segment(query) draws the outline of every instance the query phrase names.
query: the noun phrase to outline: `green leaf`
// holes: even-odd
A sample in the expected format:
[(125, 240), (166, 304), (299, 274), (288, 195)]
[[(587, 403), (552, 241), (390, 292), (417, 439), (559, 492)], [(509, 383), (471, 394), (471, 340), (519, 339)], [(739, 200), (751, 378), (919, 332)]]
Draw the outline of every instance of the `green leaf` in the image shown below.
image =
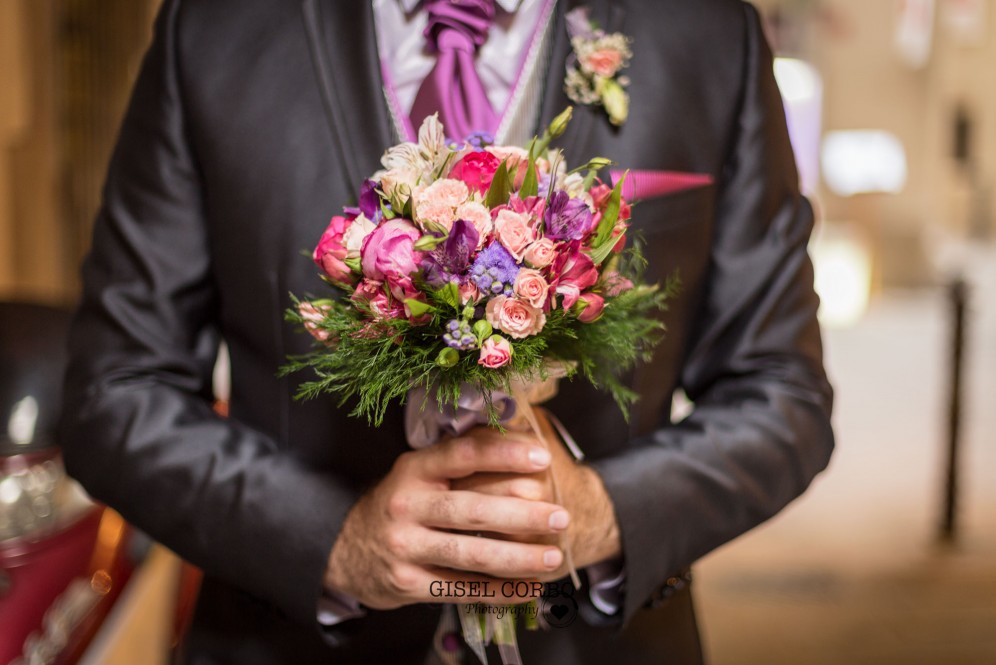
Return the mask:
[(601, 246), (592, 250), (589, 255), (595, 265), (600, 265), (607, 258), (611, 255), (616, 243), (614, 242), (606, 242)]
[(385, 200), (381, 198), (379, 201), (382, 212), (385, 220), (389, 220), (395, 218), (396, 214), (393, 209), (388, 207)]
[(417, 251), (431, 251), (446, 240), (446, 236), (423, 235), (413, 244), (413, 248)]
[(431, 312), (437, 311), (435, 307), (425, 302), (411, 298), (406, 298), (404, 302), (411, 314), (412, 318), (417, 318)]
[(433, 292), (434, 299), (440, 302), (443, 302), (455, 309), (459, 308), (460, 304), (460, 296), (458, 287), (456, 283), (451, 281), (446, 283), (443, 287)]
[(486, 196), (485, 203), (487, 207), (492, 209), (496, 207), (507, 203), (511, 194), (511, 183), (506, 163), (503, 161), (496, 171), (489, 189)]
[(612, 232), (618, 219), (621, 207), (622, 188), (628, 174), (628, 170), (620, 179), (611, 193), (596, 231), (595, 237), (591, 245), (593, 250), (597, 250), (604, 244), (612, 240)]
[(473, 331), (480, 345), (484, 339), (490, 337), (493, 333), (493, 328), (489, 322), (485, 320), (479, 320), (473, 324)]
[(519, 197), (523, 199), (532, 196), (538, 195), (538, 179), (535, 164), (535, 159), (530, 159), (527, 167), (526, 174), (519, 192)]
[(358, 258), (346, 258), (342, 261), (354, 272), (357, 273), (362, 273), (361, 266), (361, 259), (357, 257)]

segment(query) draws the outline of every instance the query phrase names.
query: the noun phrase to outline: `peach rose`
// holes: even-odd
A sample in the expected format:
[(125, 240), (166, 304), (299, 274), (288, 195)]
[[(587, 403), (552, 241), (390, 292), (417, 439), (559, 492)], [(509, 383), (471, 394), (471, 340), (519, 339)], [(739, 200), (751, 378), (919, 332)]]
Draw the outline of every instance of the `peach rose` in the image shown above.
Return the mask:
[(544, 268), (551, 264), (556, 257), (555, 243), (551, 240), (547, 238), (542, 238), (528, 245), (522, 257), (528, 266), (538, 269)]
[(592, 52), (585, 58), (583, 64), (585, 68), (600, 76), (608, 78), (614, 76), (618, 71), (622, 63), (622, 53), (615, 49), (603, 48)]
[(548, 284), (539, 271), (526, 268), (522, 268), (518, 274), (514, 286), (515, 294), (520, 298), (534, 307), (539, 309), (543, 309), (547, 299), (549, 288)]
[(525, 215), (506, 209), (498, 211), (494, 226), (496, 235), (501, 243), (517, 261), (521, 261), (526, 247), (535, 240), (535, 232), (529, 225), (529, 218)]
[(486, 319), (494, 328), (502, 331), (514, 338), (521, 339), (539, 333), (545, 325), (546, 319), (545, 315), (542, 311), (523, 301), (513, 297), (497, 296), (488, 302), (486, 309)]

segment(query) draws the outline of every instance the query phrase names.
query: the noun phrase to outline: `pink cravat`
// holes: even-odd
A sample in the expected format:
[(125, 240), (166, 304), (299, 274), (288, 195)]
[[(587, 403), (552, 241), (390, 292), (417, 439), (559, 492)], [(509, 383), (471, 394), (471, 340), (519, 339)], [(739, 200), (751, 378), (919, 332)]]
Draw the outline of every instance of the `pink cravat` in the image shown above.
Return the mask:
[(494, 0), (429, 0), (424, 4), (428, 15), (428, 24), (424, 33), (430, 49), (438, 53), (436, 63), (418, 91), (410, 114), (413, 127), (417, 130), (424, 118), (438, 111), (448, 138), (461, 140), (478, 133), (493, 135), (499, 122), (475, 67), (476, 51), (485, 41), (495, 15)]

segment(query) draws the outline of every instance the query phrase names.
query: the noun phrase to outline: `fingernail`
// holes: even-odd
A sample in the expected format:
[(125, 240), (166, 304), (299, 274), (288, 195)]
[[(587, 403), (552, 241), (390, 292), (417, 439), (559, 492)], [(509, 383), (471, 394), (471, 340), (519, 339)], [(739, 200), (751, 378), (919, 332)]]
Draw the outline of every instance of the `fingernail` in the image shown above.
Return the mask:
[(540, 448), (532, 448), (528, 454), (529, 461), (535, 466), (545, 466), (549, 464), (551, 460), (551, 455), (547, 450)]
[(549, 518), (549, 528), (556, 530), (560, 530), (564, 529), (568, 526), (570, 519), (569, 514), (563, 510), (559, 510), (552, 513)]
[(560, 565), (562, 558), (561, 552), (557, 549), (550, 549), (543, 553), (543, 564), (549, 568), (555, 568)]

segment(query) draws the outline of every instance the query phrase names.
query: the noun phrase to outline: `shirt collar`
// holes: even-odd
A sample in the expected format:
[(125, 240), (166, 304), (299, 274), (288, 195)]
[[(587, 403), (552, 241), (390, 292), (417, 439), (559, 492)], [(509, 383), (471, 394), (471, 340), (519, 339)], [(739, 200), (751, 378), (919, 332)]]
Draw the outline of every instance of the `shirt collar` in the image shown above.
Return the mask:
[[(506, 12), (513, 13), (518, 9), (522, 1), (523, 0), (496, 0), (496, 4)], [(414, 11), (421, 0), (399, 0), (400, 3), (403, 9), (406, 13), (410, 13)]]

